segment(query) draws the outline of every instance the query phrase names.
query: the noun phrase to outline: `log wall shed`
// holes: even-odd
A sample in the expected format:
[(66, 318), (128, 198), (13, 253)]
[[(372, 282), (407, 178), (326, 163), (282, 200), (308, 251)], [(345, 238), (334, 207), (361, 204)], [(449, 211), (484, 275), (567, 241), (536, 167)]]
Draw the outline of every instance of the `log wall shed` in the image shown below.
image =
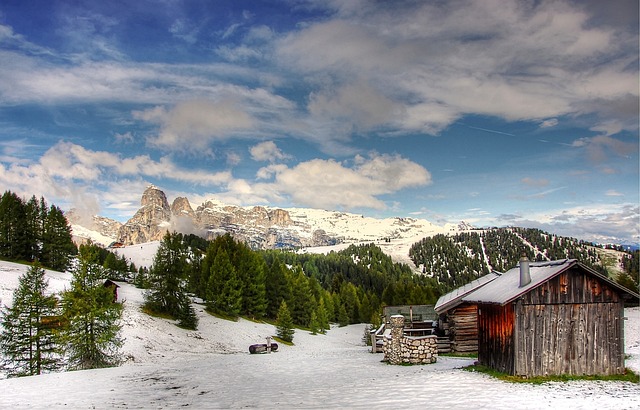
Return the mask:
[(492, 282), (461, 299), (468, 303), (476, 303), (478, 307), (478, 355), (479, 363), (509, 374), (527, 377), (553, 375), (607, 375), (624, 373), (624, 331), (623, 318), (625, 301), (638, 303), (639, 298), (637, 294), (572, 259), (542, 262), (521, 261), (519, 266), (508, 271)]
[(442, 296), (438, 300), (434, 308), (438, 316), (438, 326), (442, 335), (448, 337), (451, 347), (451, 352), (466, 353), (478, 352), (477, 304), (462, 301), (462, 298), (492, 281), (501, 275), (497, 272), (493, 272), (477, 279)]

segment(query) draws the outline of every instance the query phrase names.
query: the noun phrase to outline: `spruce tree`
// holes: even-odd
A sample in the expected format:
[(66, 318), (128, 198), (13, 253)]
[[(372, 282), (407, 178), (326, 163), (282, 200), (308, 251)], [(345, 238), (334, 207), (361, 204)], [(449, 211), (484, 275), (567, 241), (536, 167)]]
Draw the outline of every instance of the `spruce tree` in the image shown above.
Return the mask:
[(145, 303), (145, 308), (154, 313), (167, 315), (180, 321), (178, 325), (193, 329), (197, 329), (197, 318), (187, 294), (187, 281), (185, 273), (187, 269), (187, 253), (182, 241), (181, 235), (174, 233), (167, 233), (164, 237), (156, 254), (147, 278), (149, 289), (144, 295)]
[(318, 329), (322, 334), (326, 333), (326, 331), (330, 329), (329, 321), (327, 312), (325, 307), (324, 298), (321, 297), (319, 301), (318, 306), (315, 312), (318, 324)]
[(44, 277), (45, 272), (36, 261), (19, 279), (19, 284), (13, 294), (13, 306), (5, 309), (0, 320), (3, 330), (0, 336), (0, 350), (4, 356), (3, 367), (7, 372), (9, 376), (28, 376), (56, 370), (61, 367), (62, 359), (54, 338), (54, 329), (50, 324), (55, 322), (57, 311), (57, 300), (53, 295), (46, 295), (48, 284)]
[(311, 334), (315, 335), (319, 332), (321, 331), (319, 321), (315, 311), (311, 313), (311, 316), (309, 325), (309, 329), (311, 332)]
[(292, 342), (294, 333), (292, 320), (290, 312), (285, 301), (282, 302), (278, 311), (276, 322), (277, 329), (277, 336), (281, 339), (287, 342)]
[(227, 253), (224, 249), (219, 249), (211, 266), (208, 285), (207, 302), (207, 307), (214, 312), (235, 316), (239, 315), (242, 305), (242, 287), (234, 267), (231, 262)]
[(81, 252), (77, 266), (73, 271), (73, 276), (70, 290), (65, 291), (62, 296), (63, 314), (66, 324), (61, 333), (60, 339), (64, 346), (67, 356), (69, 367), (74, 370), (107, 367), (119, 364), (119, 350), (122, 344), (120, 336), (122, 305), (113, 301), (113, 292), (110, 288), (103, 286), (103, 269), (98, 263), (98, 258), (95, 252), (91, 252), (91, 247), (86, 247)]
[(71, 229), (63, 212), (57, 207), (52, 205), (48, 213), (44, 222), (44, 226), (42, 248), (42, 264), (55, 270), (64, 271), (68, 268), (71, 257), (78, 252), (72, 240)]

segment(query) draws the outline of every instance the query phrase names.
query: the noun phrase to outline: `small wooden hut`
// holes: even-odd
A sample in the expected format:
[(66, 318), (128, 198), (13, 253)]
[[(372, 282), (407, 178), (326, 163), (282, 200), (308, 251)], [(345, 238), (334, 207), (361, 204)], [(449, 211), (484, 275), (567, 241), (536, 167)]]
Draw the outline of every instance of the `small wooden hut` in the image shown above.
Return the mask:
[(525, 259), (515, 268), (510, 270), (491, 282), (462, 298), (464, 302), (478, 304), (478, 355), (479, 363), (509, 374), (527, 377), (553, 375), (607, 375), (624, 373), (624, 331), (623, 318), (625, 301), (638, 303), (638, 295), (573, 259), (545, 262), (530, 262)]
[(438, 327), (442, 336), (447, 337), (450, 343), (450, 351), (460, 353), (472, 353), (478, 351), (477, 304), (462, 301), (463, 297), (489, 283), (501, 275), (497, 272), (491, 272), (440, 297), (437, 302), (434, 309), (438, 316)]
[(113, 293), (113, 302), (116, 303), (118, 299), (118, 290), (120, 286), (116, 283), (110, 279), (106, 279), (103, 285), (106, 288), (110, 288)]

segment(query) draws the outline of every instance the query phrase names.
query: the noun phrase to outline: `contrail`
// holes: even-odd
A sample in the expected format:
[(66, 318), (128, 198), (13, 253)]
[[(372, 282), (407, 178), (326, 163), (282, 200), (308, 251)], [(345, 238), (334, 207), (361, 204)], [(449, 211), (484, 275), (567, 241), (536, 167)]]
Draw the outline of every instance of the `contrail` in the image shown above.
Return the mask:
[(513, 136), (515, 137), (516, 135), (509, 133), (493, 130), (478, 127), (470, 126), (466, 126), (469, 128), (484, 131), (492, 133), (500, 134), (504, 135)]

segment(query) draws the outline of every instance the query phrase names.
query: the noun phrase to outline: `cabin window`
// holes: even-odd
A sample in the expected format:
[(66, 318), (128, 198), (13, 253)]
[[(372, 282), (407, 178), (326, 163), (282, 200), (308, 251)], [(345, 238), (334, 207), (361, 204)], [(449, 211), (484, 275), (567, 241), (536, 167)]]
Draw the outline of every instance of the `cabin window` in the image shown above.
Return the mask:
[(598, 296), (602, 293), (600, 285), (598, 281), (594, 279), (591, 283), (591, 290), (593, 295), (596, 296)]

